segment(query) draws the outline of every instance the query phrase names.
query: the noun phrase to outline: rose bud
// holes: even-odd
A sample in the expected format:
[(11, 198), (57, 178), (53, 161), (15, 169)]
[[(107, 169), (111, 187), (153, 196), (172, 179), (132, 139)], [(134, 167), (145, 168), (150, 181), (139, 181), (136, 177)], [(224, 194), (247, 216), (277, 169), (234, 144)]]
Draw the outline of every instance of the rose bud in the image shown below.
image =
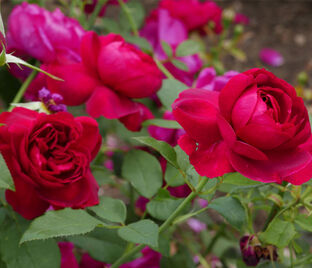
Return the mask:
[(25, 55), (30, 56), (44, 62), (52, 62), (58, 57), (63, 57), (79, 60), (79, 48), (81, 38), (85, 32), (77, 20), (66, 17), (58, 8), (54, 12), (50, 12), (42, 8), (35, 4), (29, 4), (24, 2), (21, 4), (16, 6), (11, 13), (8, 19), (7, 44), (9, 51), (15, 51), (20, 55)]
[(221, 20), (222, 16), (222, 9), (215, 4), (214, 2), (210, 1), (201, 2), (198, 0), (162, 0), (159, 5), (160, 7), (168, 10), (171, 16), (180, 20), (183, 22), (189, 31), (203, 28), (206, 25), (210, 22), (214, 22), (214, 31), (219, 34), (222, 30), (222, 24)]
[(14, 210), (27, 219), (32, 219), (41, 215), (51, 206), (58, 209), (66, 207), (81, 208), (98, 204), (98, 186), (90, 170), (90, 163), (99, 150), (102, 141), (99, 131), (97, 122), (93, 119), (88, 117), (80, 117), (74, 118), (71, 114), (64, 112), (49, 115), (18, 107), (11, 112), (3, 112), (0, 116), (0, 123), (4, 124), (0, 129), (0, 150), (11, 173), (16, 191), (6, 190), (6, 200), (12, 206)]
[(200, 89), (190, 89), (182, 92), (173, 104), (173, 114), (178, 123), (184, 128), (186, 134), (180, 137), (178, 143), (185, 152), (189, 155), (191, 163), (199, 174), (211, 178), (221, 176), (227, 173), (236, 171), (253, 180), (269, 183), (280, 183), (286, 181), (295, 185), (299, 185), (307, 181), (312, 177), (311, 130), (308, 113), (301, 98), (297, 97), (295, 89), (289, 84), (264, 69), (251, 69), (230, 79), (221, 92), (211, 91)]
[(257, 254), (255, 250), (255, 243), (257, 243), (257, 240), (254, 235), (250, 235), (252, 236), (243, 236), (240, 240), (240, 248), (244, 263), (248, 266), (257, 266), (260, 260), (260, 258)]
[(263, 62), (274, 67), (278, 67), (282, 65), (284, 63), (284, 59), (281, 54), (277, 51), (273, 49), (267, 48), (263, 48), (260, 52), (259, 56), (262, 62)]
[(162, 82), (162, 74), (151, 57), (125, 41), (120, 35), (112, 34), (105, 36), (98, 36), (93, 32), (89, 32), (82, 38), (81, 47), (82, 62), (78, 63), (58, 64), (51, 64), (47, 67), (47, 71), (63, 79), (65, 81), (58, 81), (47, 78), (48, 89), (52, 92), (61, 94), (64, 99), (64, 104), (75, 106), (86, 102), (87, 112), (93, 117), (103, 116), (109, 119), (120, 119), (129, 130), (137, 130), (141, 128), (141, 122), (152, 116), (148, 110), (144, 105), (134, 101), (133, 98), (144, 98), (152, 95), (159, 90)]

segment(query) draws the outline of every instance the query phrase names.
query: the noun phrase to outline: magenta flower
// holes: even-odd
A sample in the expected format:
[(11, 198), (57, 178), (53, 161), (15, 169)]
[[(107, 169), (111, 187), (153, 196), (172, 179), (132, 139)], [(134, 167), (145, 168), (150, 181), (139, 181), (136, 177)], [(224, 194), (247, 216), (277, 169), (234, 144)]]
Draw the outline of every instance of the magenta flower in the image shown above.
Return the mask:
[(27, 55), (46, 63), (51, 62), (57, 59), (65, 57), (74, 60), (80, 60), (79, 51), (81, 38), (85, 32), (76, 19), (67, 18), (58, 8), (54, 12), (50, 12), (34, 4), (29, 4), (25, 2), (14, 8), (8, 19), (7, 46), (9, 51), (16, 51), (20, 55)]
[[(164, 61), (168, 60), (168, 58), (164, 51), (163, 51), (161, 42), (164, 41), (169, 44), (174, 53), (180, 43), (188, 38), (187, 30), (183, 23), (180, 20), (172, 18), (167, 10), (163, 9), (158, 9), (153, 11), (146, 21), (146, 24), (140, 32), (141, 36), (147, 39), (152, 46), (157, 59)], [(191, 56), (179, 57), (172, 56), (185, 63), (188, 68), (188, 71), (184, 71), (177, 68), (171, 63), (167, 62), (163, 65), (172, 73), (175, 78), (190, 86), (192, 83), (194, 78), (194, 74), (198, 72), (202, 66), (202, 62), (198, 55), (189, 55)]]
[(61, 257), (61, 268), (78, 268), (79, 266), (74, 254), (73, 253), (74, 248), (74, 244), (70, 242), (58, 242), (58, 245), (60, 249)]
[(249, 23), (249, 18), (243, 14), (239, 13), (238, 12), (235, 16), (234, 21), (235, 24), (239, 24), (248, 25)]
[(197, 233), (199, 233), (207, 228), (206, 224), (202, 222), (197, 219), (193, 218), (191, 218), (187, 220), (187, 223), (192, 230)]
[(196, 83), (196, 87), (199, 88), (206, 89), (212, 91), (221, 91), (222, 89), (231, 78), (240, 73), (237, 72), (232, 70), (227, 72), (223, 75), (221, 76), (217, 76), (216, 72), (213, 67), (209, 67), (211, 68), (206, 68), (201, 71), (197, 79)]
[[(176, 146), (177, 144), (177, 142), (180, 136), (184, 134), (186, 132), (182, 129), (171, 129), (154, 126), (150, 126), (148, 129), (149, 132), (152, 137), (158, 140), (164, 141), (171, 145), (172, 146)], [(163, 116), (163, 119), (170, 120), (174, 120), (174, 118), (171, 112), (167, 111), (166, 111)]]
[(263, 62), (274, 67), (278, 67), (280, 66), (284, 63), (284, 59), (282, 55), (277, 51), (273, 49), (267, 48), (263, 48), (260, 52), (259, 56), (262, 62)]

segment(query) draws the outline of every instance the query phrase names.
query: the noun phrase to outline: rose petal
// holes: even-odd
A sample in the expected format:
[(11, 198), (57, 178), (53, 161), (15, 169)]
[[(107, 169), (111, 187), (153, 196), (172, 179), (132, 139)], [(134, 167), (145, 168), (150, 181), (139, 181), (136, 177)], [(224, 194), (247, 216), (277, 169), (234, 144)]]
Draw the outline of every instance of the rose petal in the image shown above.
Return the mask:
[(98, 36), (95, 32), (91, 32), (91, 31), (86, 33), (83, 37), (81, 41), (81, 46), (80, 48), (82, 60), (87, 69), (92, 70), (96, 75), (97, 73), (97, 63), (100, 51), (101, 44)]
[(138, 112), (139, 108), (137, 104), (128, 98), (124, 96), (120, 95), (113, 91), (108, 88), (102, 86), (96, 88), (87, 103), (87, 111), (91, 116), (96, 118), (102, 115), (103, 116), (109, 119), (113, 119), (122, 117)]
[(205, 176), (209, 178), (214, 178), (225, 174), (234, 171), (228, 159), (228, 152), (227, 145), (223, 142), (218, 142), (213, 144), (208, 147), (199, 145), (198, 149), (190, 155), (190, 162), (194, 167), (197, 172), (202, 176)]

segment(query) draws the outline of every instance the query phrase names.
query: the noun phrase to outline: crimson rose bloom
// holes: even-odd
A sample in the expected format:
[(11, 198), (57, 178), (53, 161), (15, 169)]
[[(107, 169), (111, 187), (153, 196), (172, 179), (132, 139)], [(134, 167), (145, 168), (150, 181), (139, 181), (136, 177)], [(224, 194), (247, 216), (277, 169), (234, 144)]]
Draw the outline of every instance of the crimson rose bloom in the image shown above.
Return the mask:
[(179, 139), (179, 145), (190, 157), (190, 161), (200, 175), (212, 178), (231, 172), (236, 171), (251, 179), (266, 182), (273, 182), (280, 183), (285, 180), (298, 186), (312, 178), (312, 164), (311, 145), (307, 142), (311, 135), (311, 129), (307, 112), (302, 99), (296, 96), (295, 89), (285, 81), (278, 78), (271, 73), (263, 69), (253, 69), (232, 78), (220, 92), (216, 92), (199, 89), (190, 89), (182, 92), (173, 105), (173, 113), (176, 119), (187, 133)]
[(56, 208), (70, 207), (75, 208), (82, 208), (98, 204), (98, 186), (89, 168), (90, 161), (95, 157), (101, 144), (101, 139), (97, 123), (94, 119), (86, 117), (79, 117), (75, 118), (67, 112), (61, 112), (49, 115), (22, 108), (16, 108), (11, 112), (5, 112), (0, 115), (0, 122), (4, 124), (0, 129), (0, 150), (13, 177), (16, 191), (6, 190), (6, 200), (12, 205), (13, 209), (27, 219), (31, 219), (43, 214), (50, 205)]
[(152, 117), (151, 113), (144, 105), (133, 100), (150, 96), (160, 89), (162, 81), (162, 74), (151, 57), (125, 41), (120, 35), (112, 34), (105, 36), (99, 36), (93, 32), (89, 32), (83, 36), (81, 44), (81, 53), (82, 61), (78, 63), (59, 63), (51, 64), (45, 67), (47, 71), (63, 79), (64, 82), (47, 78), (47, 87), (51, 92), (58, 93), (63, 96), (65, 105), (79, 105), (86, 102), (87, 112), (93, 117), (103, 116), (109, 119), (120, 119), (128, 129), (135, 131), (141, 127), (141, 122)]
[(58, 8), (54, 12), (50, 12), (42, 8), (35, 4), (29, 4), (25, 2), (14, 8), (8, 19), (7, 43), (9, 51), (17, 52), (17, 55), (25, 55), (33, 57), (43, 62), (49, 62), (53, 61), (58, 57), (63, 57), (79, 60), (79, 47), (81, 38), (85, 32), (77, 20), (66, 17)]
[(188, 30), (193, 30), (200, 29), (206, 25), (210, 22), (214, 22), (215, 25), (214, 30), (216, 33), (220, 33), (222, 30), (222, 25), (221, 21), (222, 13), (222, 9), (213, 2), (211, 1), (206, 1), (201, 3), (199, 0), (162, 0), (159, 5), (160, 8), (167, 9), (172, 17), (180, 20), (184, 23)]

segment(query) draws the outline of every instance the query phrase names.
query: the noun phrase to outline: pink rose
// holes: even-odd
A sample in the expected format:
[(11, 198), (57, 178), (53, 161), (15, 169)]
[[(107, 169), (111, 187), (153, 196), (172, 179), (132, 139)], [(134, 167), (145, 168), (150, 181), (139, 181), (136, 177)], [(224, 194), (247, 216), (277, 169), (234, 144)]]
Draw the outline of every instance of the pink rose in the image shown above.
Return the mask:
[(215, 4), (215, 3), (211, 1), (207, 1), (201, 2), (198, 0), (162, 0), (159, 5), (160, 7), (168, 10), (173, 18), (176, 18), (182, 21), (189, 31), (192, 30), (200, 29), (206, 25), (210, 22), (215, 23), (214, 30), (216, 33), (220, 33), (222, 30), (222, 21), (221, 23), (222, 15), (222, 9)]
[(60, 112), (49, 115), (22, 108), (14, 108), (12, 112), (3, 112), (0, 116), (0, 122), (4, 124), (0, 129), (0, 150), (12, 175), (16, 191), (6, 190), (6, 199), (13, 209), (27, 219), (31, 219), (42, 215), (50, 205), (56, 208), (70, 207), (75, 208), (82, 208), (98, 204), (98, 186), (91, 172), (89, 165), (99, 150), (102, 138), (99, 133), (98, 124), (94, 119), (87, 117), (80, 117), (74, 118), (70, 113)]
[(42, 8), (35, 4), (29, 4), (25, 2), (14, 8), (8, 19), (7, 44), (9, 51), (16, 51), (18, 54), (30, 56), (44, 62), (52, 62), (58, 57), (64, 57), (79, 60), (79, 54), (80, 40), (85, 32), (76, 19), (67, 18), (58, 8), (54, 12), (50, 12)]
[(220, 92), (210, 91), (199, 89), (190, 89), (182, 92), (173, 105), (173, 113), (176, 119), (187, 133), (179, 139), (179, 145), (190, 157), (190, 161), (200, 175), (211, 178), (221, 176), (226, 173), (236, 171), (251, 179), (266, 182), (273, 182), (280, 183), (284, 181), (299, 185), (309, 180), (312, 176), (311, 133), (311, 129), (308, 114), (302, 99), (296, 96), (296, 90), (285, 81), (278, 78), (271, 73), (263, 69), (253, 69), (232, 78)]

